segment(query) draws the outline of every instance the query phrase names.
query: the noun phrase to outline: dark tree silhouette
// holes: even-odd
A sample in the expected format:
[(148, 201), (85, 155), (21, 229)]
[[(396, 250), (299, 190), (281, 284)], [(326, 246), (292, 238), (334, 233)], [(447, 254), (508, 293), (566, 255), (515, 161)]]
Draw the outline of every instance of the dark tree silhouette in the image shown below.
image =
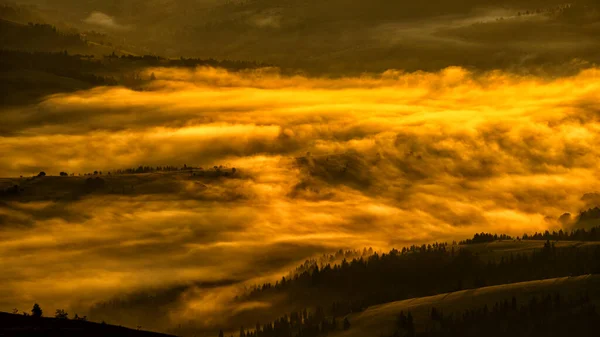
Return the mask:
[[(581, 228), (573, 230), (569, 232), (561, 230), (551, 232), (547, 230), (543, 233), (525, 234), (522, 236), (522, 240), (544, 240), (561, 241), (565, 240), (570, 241), (600, 241), (600, 227), (593, 227), (588, 230)], [(579, 221), (586, 221), (600, 218), (600, 208), (593, 208), (580, 213)]]
[(411, 313), (409, 312), (408, 311), (406, 327), (407, 332), (407, 336), (411, 337), (415, 336), (415, 330), (413, 317)]
[(43, 313), (42, 309), (40, 308), (39, 304), (35, 303), (33, 306), (32, 310), (31, 310), (33, 318), (34, 317), (41, 317)]
[(56, 309), (55, 316), (55, 318), (62, 319), (68, 319), (68, 313), (63, 309)]
[(46, 173), (42, 171), (43, 172), (41, 172), (36, 176), (41, 177), (45, 177), (46, 175)]
[(459, 244), (473, 244), (491, 242), (499, 240), (510, 240), (514, 239), (510, 236), (503, 234), (499, 235), (497, 234), (485, 233), (481, 232), (483, 233), (476, 233), (473, 238), (474, 239), (469, 239), (461, 241), (460, 242)]

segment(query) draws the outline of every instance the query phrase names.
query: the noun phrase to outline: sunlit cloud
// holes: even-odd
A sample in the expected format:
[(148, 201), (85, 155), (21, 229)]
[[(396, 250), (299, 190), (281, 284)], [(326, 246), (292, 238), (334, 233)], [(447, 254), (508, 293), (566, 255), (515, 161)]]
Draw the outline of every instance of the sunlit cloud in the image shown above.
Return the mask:
[(126, 30), (131, 28), (124, 25), (118, 24), (114, 17), (98, 11), (93, 11), (87, 18), (82, 21), (85, 23), (112, 30)]
[[(519, 76), (502, 72), (475, 74), (461, 68), (449, 68), (437, 73), (388, 71), (379, 75), (345, 78), (315, 78), (282, 75), (275, 69), (235, 72), (206, 68), (191, 70), (154, 68), (146, 70), (158, 78), (139, 91), (120, 87), (100, 87), (85, 91), (50, 96), (37, 105), (6, 109), (0, 132), (0, 175), (13, 177), (34, 175), (43, 170), (55, 176), (61, 171), (80, 173), (146, 165), (168, 165), (237, 168), (239, 172), (231, 178), (203, 179), (184, 174), (154, 174), (125, 178), (103, 176), (112, 192), (82, 194), (65, 201), (59, 192), (70, 188), (50, 176), (46, 180), (4, 179), (2, 188), (15, 184), (40, 189), (38, 195), (8, 200), (0, 205), (0, 263), (5, 271), (0, 278), (0, 311), (38, 301), (44, 306), (74, 308), (83, 312), (99, 301), (147, 291), (159, 293), (173, 314), (153, 323), (158, 330), (192, 319), (205, 328), (225, 323), (234, 311), (267, 310), (278, 301), (233, 305), (232, 298), (248, 284), (285, 275), (290, 268), (312, 256), (341, 249), (371, 247), (382, 250), (407, 244), (463, 238), (478, 230), (515, 234), (563, 226), (558, 219), (565, 212), (575, 214), (597, 202), (591, 193), (599, 191), (600, 118), (598, 69), (586, 70), (575, 76), (555, 79)], [(123, 315), (122, 324), (143, 323)]]

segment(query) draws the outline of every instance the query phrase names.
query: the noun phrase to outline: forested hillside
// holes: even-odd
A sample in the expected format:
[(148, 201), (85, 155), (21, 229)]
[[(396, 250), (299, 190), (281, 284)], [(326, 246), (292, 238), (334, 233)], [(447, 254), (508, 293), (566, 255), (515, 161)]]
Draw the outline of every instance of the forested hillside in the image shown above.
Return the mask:
[[(384, 71), (388, 69), (421, 70), (435, 70), (458, 65), (481, 70), (506, 69), (528, 73), (572, 73), (598, 61), (598, 52), (592, 46), (597, 43), (599, 12), (597, 2), (592, 0), (560, 1), (471, 0), (458, 2), (440, 1), (427, 2), (387, 1), (295, 1), (262, 0), (218, 2), (210, 0), (202, 1), (89, 1), (78, 3), (63, 1), (27, 0), (26, 3), (37, 5), (41, 11), (49, 11), (85, 31), (99, 31), (114, 36), (111, 45), (144, 53), (150, 52), (169, 57), (191, 57), (248, 60), (275, 64), (288, 68), (298, 68), (314, 74), (342, 74)], [(570, 40), (572, 36), (579, 36), (581, 40), (576, 46)]]
[[(275, 282), (258, 285), (246, 295), (239, 298), (240, 303), (247, 301), (268, 301), (283, 299), (281, 303), (274, 302), (274, 308), (289, 314), (273, 322), (274, 336), (287, 336), (287, 331), (304, 331), (306, 336), (315, 336), (330, 331), (344, 330), (344, 319), (348, 314), (361, 312), (375, 305), (406, 299), (477, 288), (560, 277), (600, 273), (600, 245), (595, 244), (581, 245), (577, 244), (557, 246), (554, 242), (546, 241), (541, 248), (511, 253), (509, 248), (506, 253), (493, 255), (479, 253), (477, 245), (450, 245), (442, 243), (408, 247), (387, 253), (358, 256), (349, 261), (343, 258), (341, 263), (315, 263)], [(266, 311), (257, 310), (250, 313), (241, 313), (234, 319), (247, 327), (252, 326), (254, 321), (264, 322), (265, 317), (274, 316)], [(267, 337), (271, 328), (262, 326), (259, 330), (266, 331)], [(512, 239), (506, 246), (518, 247), (520, 241), (512, 245)], [(184, 326), (178, 333), (186, 334)], [(283, 322), (291, 325), (286, 328), (282, 327)]]

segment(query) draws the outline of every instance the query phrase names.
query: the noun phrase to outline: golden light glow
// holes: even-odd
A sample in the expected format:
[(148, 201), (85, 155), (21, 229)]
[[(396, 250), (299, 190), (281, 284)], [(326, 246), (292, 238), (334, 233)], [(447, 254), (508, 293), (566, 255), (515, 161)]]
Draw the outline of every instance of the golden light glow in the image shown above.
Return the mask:
[[(588, 205), (581, 195), (598, 191), (600, 143), (600, 69), (589, 69), (574, 77), (551, 79), (517, 76), (500, 72), (475, 75), (461, 68), (450, 68), (437, 73), (387, 71), (381, 75), (332, 79), (282, 76), (274, 68), (236, 73), (206, 68), (191, 70), (148, 68), (158, 79), (140, 90), (101, 87), (86, 91), (50, 96), (38, 105), (7, 109), (4, 122), (13, 132), (0, 136), (0, 176), (34, 175), (42, 170), (55, 176), (61, 171), (80, 173), (146, 165), (223, 165), (239, 168), (240, 177), (199, 184), (180, 178), (159, 179), (130, 194), (90, 195), (71, 201), (12, 201), (0, 205), (0, 295), (0, 310), (9, 311), (16, 305), (25, 309), (34, 299), (44, 307), (86, 311), (94, 302), (152, 287), (167, 288), (183, 284), (232, 280), (231, 284), (204, 289), (192, 286), (173, 301), (173, 313), (166, 321), (156, 322), (159, 329), (193, 317), (206, 326), (225, 319), (231, 311), (270, 306), (266, 303), (248, 303), (234, 308), (230, 302), (242, 285), (279, 276), (306, 257), (343, 248), (391, 248), (407, 244), (461, 238), (482, 231), (517, 234), (561, 226), (556, 219), (565, 212), (576, 213)], [(304, 162), (295, 160), (311, 152)]]

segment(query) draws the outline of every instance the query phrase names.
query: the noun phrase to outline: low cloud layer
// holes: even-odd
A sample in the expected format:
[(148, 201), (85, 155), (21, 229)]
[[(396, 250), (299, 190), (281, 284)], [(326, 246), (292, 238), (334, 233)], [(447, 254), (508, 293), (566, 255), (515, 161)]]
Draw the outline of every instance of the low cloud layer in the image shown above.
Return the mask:
[[(30, 307), (34, 300), (52, 311), (61, 307), (87, 312), (97, 302), (142, 291), (164, 294), (171, 311), (151, 328), (165, 329), (191, 319), (208, 328), (224, 323), (230, 312), (266, 306), (270, 303), (251, 303), (233, 308), (231, 300), (246, 285), (280, 275), (308, 257), (343, 248), (373, 247), (381, 250), (413, 243), (463, 238), (478, 230), (517, 234), (561, 226), (557, 220), (564, 212), (578, 213), (593, 200), (582, 195), (600, 190), (598, 157), (600, 140), (599, 69), (591, 69), (572, 77), (553, 79), (517, 76), (500, 72), (475, 75), (461, 68), (449, 68), (437, 73), (389, 71), (378, 76), (333, 79), (284, 76), (272, 69), (234, 73), (202, 68), (193, 71), (176, 69), (147, 69), (158, 78), (141, 91), (110, 87), (48, 97), (39, 105), (5, 109), (0, 130), (0, 176), (30, 176), (42, 170), (55, 176), (61, 171), (81, 173), (142, 165), (180, 165), (237, 167), (240, 175), (229, 179), (198, 179), (186, 176), (156, 174), (138, 178), (105, 178), (116, 193), (90, 193), (66, 200), (60, 178), (48, 177), (36, 195), (3, 200), (0, 206), (0, 262), (4, 272), (0, 277), (0, 310)], [(1, 180), (4, 186), (37, 184), (17, 178)], [(134, 317), (123, 319), (125, 324), (138, 323)]]
[(125, 30), (129, 28), (129, 27), (117, 23), (114, 17), (113, 17), (101, 12), (95, 11), (90, 14), (84, 21), (85, 23), (112, 30)]

